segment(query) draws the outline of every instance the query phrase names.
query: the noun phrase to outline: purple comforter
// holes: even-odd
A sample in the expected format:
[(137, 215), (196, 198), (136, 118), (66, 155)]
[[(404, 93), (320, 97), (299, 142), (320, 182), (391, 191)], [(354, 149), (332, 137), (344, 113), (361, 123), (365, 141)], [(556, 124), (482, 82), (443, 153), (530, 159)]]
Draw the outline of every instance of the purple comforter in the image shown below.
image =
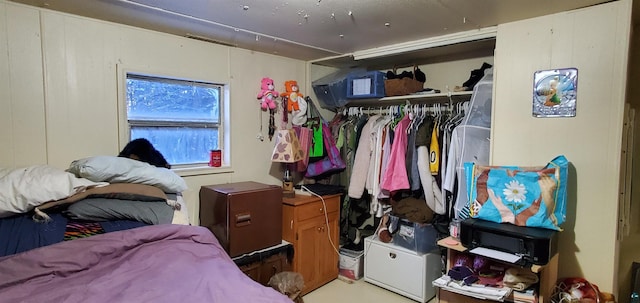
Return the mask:
[(194, 302), (248, 303), (261, 302), (292, 302), (287, 297), (272, 289), (258, 284), (241, 272), (221, 247), (211, 232), (204, 227), (164, 224), (114, 232), (76, 240), (58, 243), (0, 259), (0, 302), (175, 302), (179, 303)]

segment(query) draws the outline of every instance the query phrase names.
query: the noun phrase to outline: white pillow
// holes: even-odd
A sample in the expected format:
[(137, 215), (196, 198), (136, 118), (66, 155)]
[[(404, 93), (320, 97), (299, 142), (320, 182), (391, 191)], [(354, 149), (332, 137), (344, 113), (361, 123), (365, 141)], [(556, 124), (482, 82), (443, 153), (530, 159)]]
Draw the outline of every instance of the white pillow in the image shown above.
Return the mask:
[(187, 189), (185, 181), (179, 176), (169, 169), (154, 166), (144, 162), (124, 157), (108, 156), (95, 156), (73, 161), (67, 171), (72, 173), (79, 177), (85, 178), (97, 182), (122, 183), (132, 183), (150, 185), (158, 187), (167, 193), (176, 193), (181, 192)]
[(17, 169), (0, 168), (0, 217), (7, 217), (16, 214), (25, 213), (46, 202), (63, 199), (75, 194), (83, 191), (89, 187), (101, 185), (106, 185), (106, 183), (98, 183), (82, 178), (78, 178), (74, 175), (61, 169), (46, 165), (38, 165)]

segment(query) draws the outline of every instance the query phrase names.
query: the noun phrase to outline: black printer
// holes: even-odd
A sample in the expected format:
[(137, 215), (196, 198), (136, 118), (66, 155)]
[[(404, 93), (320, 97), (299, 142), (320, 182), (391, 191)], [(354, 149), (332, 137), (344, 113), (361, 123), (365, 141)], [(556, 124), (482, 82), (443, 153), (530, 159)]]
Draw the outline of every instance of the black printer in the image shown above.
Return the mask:
[(545, 265), (557, 253), (557, 237), (558, 231), (542, 228), (524, 227), (506, 223), (496, 223), (484, 220), (476, 219), (467, 219), (461, 222), (460, 229), (460, 240), (463, 246), (469, 249), (481, 247), (500, 251), (521, 257), (517, 264), (524, 266), (535, 264), (538, 265)]

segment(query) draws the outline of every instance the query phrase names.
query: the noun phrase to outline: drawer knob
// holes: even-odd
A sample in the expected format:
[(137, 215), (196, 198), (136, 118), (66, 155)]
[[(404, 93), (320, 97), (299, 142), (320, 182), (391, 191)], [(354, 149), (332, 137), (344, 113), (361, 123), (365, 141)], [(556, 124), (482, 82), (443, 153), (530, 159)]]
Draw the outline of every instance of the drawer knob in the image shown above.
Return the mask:
[(319, 211), (321, 214), (323, 212), (323, 208), (320, 208)]
[(390, 251), (389, 256), (391, 259), (395, 259), (397, 255), (395, 253), (391, 252)]

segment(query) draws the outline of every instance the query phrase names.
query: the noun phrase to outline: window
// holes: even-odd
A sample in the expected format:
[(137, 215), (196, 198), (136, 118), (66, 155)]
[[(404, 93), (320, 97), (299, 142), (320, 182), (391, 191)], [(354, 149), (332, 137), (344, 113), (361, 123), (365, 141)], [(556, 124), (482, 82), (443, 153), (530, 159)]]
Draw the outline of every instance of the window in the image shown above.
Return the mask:
[(220, 126), (221, 122), (220, 107), (223, 102), (223, 85), (193, 81), (139, 75), (126, 73), (126, 108), (130, 139), (145, 138), (151, 142), (164, 156), (172, 166), (198, 165), (208, 163), (210, 150), (219, 149), (221, 140)]

